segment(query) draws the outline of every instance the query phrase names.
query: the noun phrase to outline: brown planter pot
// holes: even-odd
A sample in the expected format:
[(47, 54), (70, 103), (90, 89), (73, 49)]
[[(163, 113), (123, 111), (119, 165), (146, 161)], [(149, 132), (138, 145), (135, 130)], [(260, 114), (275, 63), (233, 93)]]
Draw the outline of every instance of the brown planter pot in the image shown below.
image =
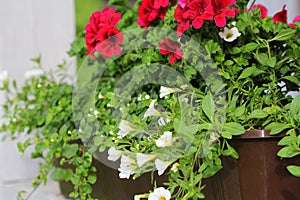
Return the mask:
[[(238, 151), (240, 157), (238, 160), (228, 157), (223, 158), (223, 169), (213, 177), (205, 180), (206, 187), (204, 191), (207, 200), (300, 200), (300, 179), (293, 176), (286, 170), (286, 166), (290, 164), (300, 164), (300, 158), (288, 159), (281, 159), (277, 157), (277, 153), (280, 148), (277, 143), (284, 135), (270, 136), (268, 131), (258, 130), (256, 131), (248, 131), (241, 136), (235, 138), (231, 141), (231, 145)], [(145, 174), (135, 180), (124, 180), (119, 178), (117, 170), (110, 168), (98, 161), (94, 161), (94, 165), (97, 169), (98, 182), (93, 187), (94, 196), (104, 200), (132, 200), (135, 194), (147, 192), (152, 188), (150, 174)], [(72, 191), (73, 187), (70, 183), (61, 183), (62, 194), (66, 195)], [(156, 176), (157, 186), (162, 186), (167, 177), (160, 177)]]
[(281, 159), (276, 155), (280, 148), (277, 144), (284, 134), (275, 136), (270, 136), (269, 131), (259, 130), (252, 131), (248, 131), (244, 134), (231, 140), (231, 145), (236, 149), (239, 154), (239, 158), (238, 160), (227, 157), (223, 159), (223, 169), (215, 176), (207, 180), (207, 199), (212, 200), (300, 200), (300, 179), (293, 176), (287, 171), (286, 166), (292, 164), (300, 164), (300, 159), (299, 157), (291, 159)]

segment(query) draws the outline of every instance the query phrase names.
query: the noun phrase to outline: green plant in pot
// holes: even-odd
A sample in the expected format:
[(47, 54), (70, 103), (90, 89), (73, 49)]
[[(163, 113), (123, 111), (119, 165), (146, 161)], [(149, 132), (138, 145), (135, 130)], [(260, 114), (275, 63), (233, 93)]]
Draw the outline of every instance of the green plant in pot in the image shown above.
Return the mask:
[[(86, 57), (78, 70), (75, 85), (58, 82), (46, 75), (31, 79), (23, 87), (7, 99), (5, 106), (8, 123), (2, 126), (2, 130), (11, 132), (10, 136), (17, 137), (16, 133), (25, 131), (32, 135), (25, 143), (19, 143), (21, 153), (30, 145), (36, 146), (32, 157), (42, 157), (45, 162), (41, 166), (41, 173), (38, 177), (35, 186), (47, 180), (47, 174), (53, 169), (52, 177), (73, 182), (74, 190), (69, 196), (76, 199), (92, 199), (96, 197), (110, 199), (261, 199), (300, 199), (298, 188), (300, 180), (287, 172), (299, 177), (298, 157), (299, 153), (299, 97), (293, 99), (289, 92), (299, 92), (300, 58), (299, 15), (291, 24), (287, 24), (285, 7), (272, 17), (267, 16), (265, 7), (244, 1), (221, 1), (189, 0), (170, 1), (144, 0), (133, 3), (110, 1), (112, 7), (93, 13), (84, 31), (72, 45), (70, 55)], [(278, 192), (268, 191), (269, 185), (261, 186), (267, 179), (280, 186)], [(266, 158), (256, 154), (264, 153), (270, 148), (266, 157), (279, 162), (270, 167)], [(253, 165), (243, 171), (242, 163), (249, 160)], [(286, 173), (287, 178), (274, 178), (278, 174)], [(252, 192), (251, 187), (255, 185), (263, 189)], [(245, 147), (253, 148), (252, 152), (244, 154)], [(138, 187), (145, 184), (139, 180), (149, 181), (146, 188)], [(290, 162), (280, 158), (297, 157)], [(74, 166), (66, 169), (61, 167), (66, 163)], [(4, 88), (9, 94), (10, 90), (6, 83)], [(97, 169), (103, 175), (95, 176)], [(273, 147), (265, 146), (270, 140)], [(249, 179), (251, 184), (242, 182)], [(268, 174), (275, 179), (268, 179)]]

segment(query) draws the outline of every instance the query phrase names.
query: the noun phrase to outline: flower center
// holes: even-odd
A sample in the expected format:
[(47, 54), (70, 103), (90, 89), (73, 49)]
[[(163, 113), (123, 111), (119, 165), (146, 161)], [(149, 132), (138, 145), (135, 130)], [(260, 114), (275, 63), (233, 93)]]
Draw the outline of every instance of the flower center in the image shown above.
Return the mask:
[(227, 38), (225, 39), (228, 39), (232, 37), (234, 35), (231, 33), (227, 33), (225, 37)]
[(166, 198), (162, 196), (161, 197), (160, 196), (158, 200), (166, 200)]

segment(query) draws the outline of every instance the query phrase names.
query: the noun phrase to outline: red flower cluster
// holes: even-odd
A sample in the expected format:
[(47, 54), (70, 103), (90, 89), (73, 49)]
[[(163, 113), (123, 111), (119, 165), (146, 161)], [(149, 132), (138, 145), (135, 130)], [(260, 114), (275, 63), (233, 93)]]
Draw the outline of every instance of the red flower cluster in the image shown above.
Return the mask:
[(237, 2), (234, 0), (180, 0), (177, 7), (176, 7), (174, 16), (175, 20), (179, 23), (177, 27), (177, 31), (178, 35), (182, 35), (184, 31), (189, 29), (190, 23), (196, 29), (201, 28), (205, 20), (214, 20), (218, 27), (224, 27), (226, 24), (226, 17), (234, 17), (236, 13), (234, 8), (230, 8), (229, 6)]
[(158, 18), (162, 19), (163, 20), (167, 12), (167, 7), (169, 3), (169, 0), (143, 0), (141, 4), (139, 5), (138, 10), (138, 18), (137, 22), (139, 26), (149, 27), (152, 22)]
[(160, 53), (163, 55), (169, 55), (170, 53), (170, 59), (169, 63), (173, 65), (177, 59), (181, 59), (182, 57), (182, 52), (180, 48), (181, 44), (178, 42), (171, 40), (167, 38), (164, 38), (163, 41), (158, 43), (158, 44), (160, 48)]
[(85, 37), (86, 43), (88, 50), (87, 54), (93, 56), (95, 51), (102, 53), (104, 57), (109, 58), (114, 54), (116, 55), (120, 54), (121, 50), (119, 45), (123, 42), (123, 35), (118, 29), (114, 27), (119, 21), (121, 18), (121, 14), (114, 11), (117, 10), (106, 7), (102, 12), (98, 11), (94, 12), (90, 18), (89, 23), (85, 26), (86, 33)]

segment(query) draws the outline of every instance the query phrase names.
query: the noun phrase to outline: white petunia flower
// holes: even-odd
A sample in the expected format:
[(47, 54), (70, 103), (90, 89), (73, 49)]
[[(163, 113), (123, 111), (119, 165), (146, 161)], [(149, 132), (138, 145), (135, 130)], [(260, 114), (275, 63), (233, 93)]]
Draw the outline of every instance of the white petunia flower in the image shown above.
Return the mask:
[(160, 112), (155, 109), (154, 105), (156, 101), (157, 100), (152, 100), (150, 104), (148, 109), (147, 110), (144, 115), (144, 118), (151, 116), (159, 116), (161, 115)]
[(162, 134), (164, 135), (159, 136), (161, 137), (156, 140), (156, 145), (159, 147), (164, 147), (171, 146), (172, 144), (172, 132), (168, 131), (167, 131)]
[(6, 70), (4, 70), (0, 72), (0, 81), (3, 82), (8, 80), (8, 71)]
[(111, 161), (115, 161), (119, 159), (121, 157), (122, 153), (122, 152), (118, 150), (114, 147), (110, 147), (108, 151), (108, 155), (107, 159)]
[(159, 159), (156, 159), (155, 162), (156, 169), (158, 170), (158, 174), (159, 176), (162, 175), (167, 168), (169, 166), (170, 162), (165, 162)]
[(104, 99), (105, 98), (100, 92), (98, 95), (99, 100), (100, 99)]
[(98, 116), (99, 115), (99, 111), (95, 110), (93, 112), (95, 116)]
[(150, 97), (147, 93), (145, 96), (146, 101), (147, 100), (151, 99), (150, 98)]
[(174, 89), (165, 87), (163, 86), (161, 86), (160, 89), (160, 96), (159, 94), (160, 98), (164, 98), (163, 97), (170, 94), (174, 92)]
[(121, 173), (119, 173), (119, 177), (122, 179), (125, 178), (129, 179), (130, 175), (132, 175), (136, 173), (136, 164), (134, 160), (124, 155), (122, 155), (121, 158), (121, 163), (119, 169), (118, 167), (118, 171)]
[(137, 99), (139, 101), (143, 100), (142, 99), (142, 95), (139, 95)]
[(171, 171), (175, 172), (179, 171), (178, 170), (179, 163), (177, 162), (173, 164), (171, 168)]
[(136, 157), (137, 159), (137, 163), (138, 167), (140, 167), (144, 165), (144, 163), (145, 163), (155, 158), (155, 156), (153, 155), (149, 155), (141, 153), (137, 153)]
[(34, 77), (38, 77), (44, 74), (44, 71), (40, 69), (33, 69), (28, 71), (27, 71), (24, 76), (25, 76), (25, 79), (28, 79)]
[(224, 28), (223, 32), (219, 32), (219, 36), (227, 42), (231, 42), (235, 40), (235, 39), (241, 35), (236, 27), (230, 28), (224, 27)]
[(122, 138), (126, 136), (127, 134), (133, 130), (133, 128), (131, 127), (129, 122), (125, 120), (121, 120), (121, 121), (118, 128), (120, 129), (117, 134), (118, 136), (118, 138)]
[(169, 190), (162, 187), (161, 187), (154, 189), (154, 191), (152, 193), (151, 192), (148, 198), (148, 200), (170, 200), (171, 198), (171, 194)]

